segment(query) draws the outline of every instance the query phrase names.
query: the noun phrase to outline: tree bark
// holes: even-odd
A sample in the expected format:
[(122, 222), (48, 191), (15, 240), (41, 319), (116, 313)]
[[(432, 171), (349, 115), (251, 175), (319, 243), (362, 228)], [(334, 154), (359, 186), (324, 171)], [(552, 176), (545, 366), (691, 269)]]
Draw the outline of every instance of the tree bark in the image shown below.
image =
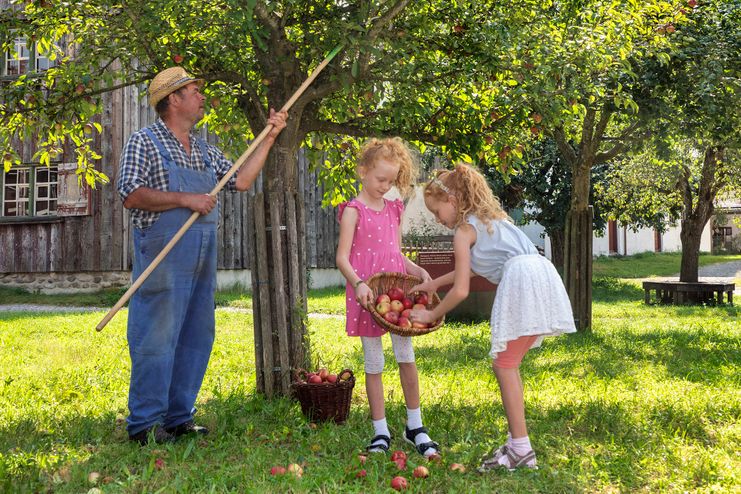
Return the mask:
[(551, 245), (551, 260), (558, 272), (563, 276), (564, 268), (564, 247), (565, 229), (559, 229), (548, 232)]
[(680, 270), (680, 282), (697, 282), (699, 278), (699, 256), (702, 232), (714, 211), (714, 202), (718, 191), (724, 184), (721, 178), (724, 155), (724, 147), (709, 147), (705, 149), (696, 201), (693, 195), (693, 191), (690, 181), (690, 172), (688, 167), (679, 180), (679, 185), (682, 191), (684, 207), (681, 225), (680, 237), (682, 248), (682, 254)]

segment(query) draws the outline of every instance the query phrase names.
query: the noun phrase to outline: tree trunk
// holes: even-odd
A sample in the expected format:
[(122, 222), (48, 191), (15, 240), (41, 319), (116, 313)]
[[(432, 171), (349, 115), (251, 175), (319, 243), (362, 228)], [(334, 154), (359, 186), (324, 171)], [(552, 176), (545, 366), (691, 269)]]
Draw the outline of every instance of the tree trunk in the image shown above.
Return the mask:
[(720, 169), (723, 165), (724, 153), (724, 147), (707, 147), (705, 151), (696, 201), (693, 197), (693, 190), (690, 184), (690, 175), (689, 168), (685, 168), (685, 172), (681, 178), (679, 184), (683, 194), (683, 217), (681, 224), (680, 238), (682, 247), (682, 254), (680, 272), (680, 282), (697, 282), (699, 277), (699, 256), (702, 232), (714, 211), (714, 202), (718, 190), (722, 185), (722, 180), (718, 180)]
[(564, 281), (571, 303), (577, 330), (581, 331), (590, 329), (592, 312), (592, 233), (593, 221), (592, 209), (589, 205), (590, 175), (592, 163), (582, 155), (572, 168), (572, 202), (570, 210), (567, 215), (564, 244)]
[(551, 259), (558, 272), (563, 276), (564, 268), (564, 243), (565, 233), (564, 229), (556, 229), (548, 233), (551, 245)]
[(293, 129), (286, 128), (275, 143), (267, 160), (263, 173), (265, 184), (254, 196), (253, 214), (254, 242), (251, 255), (257, 390), (269, 397), (290, 394), (291, 371), (296, 368), (307, 367), (306, 296), (307, 291), (306, 274), (305, 219), (303, 193), (298, 189), (297, 164), (298, 133)]

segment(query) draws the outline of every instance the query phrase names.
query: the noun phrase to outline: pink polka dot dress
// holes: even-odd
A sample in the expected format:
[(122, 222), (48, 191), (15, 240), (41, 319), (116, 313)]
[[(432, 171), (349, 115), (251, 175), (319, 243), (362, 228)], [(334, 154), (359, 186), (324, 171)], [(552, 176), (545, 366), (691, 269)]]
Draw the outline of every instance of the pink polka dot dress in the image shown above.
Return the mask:
[[(404, 206), (401, 200), (392, 201), (384, 199), (384, 208), (380, 211), (373, 210), (354, 198), (351, 202), (340, 204), (338, 216), (340, 220), (346, 207), (355, 208), (359, 214), (350, 253), (350, 263), (359, 277), (364, 280), (379, 272), (406, 272), (404, 262), (399, 243), (399, 230)], [(356, 300), (353, 287), (348, 283), (346, 287), (346, 331), (349, 336), (358, 336), (379, 337), (386, 331), (374, 321), (370, 312), (360, 306)]]

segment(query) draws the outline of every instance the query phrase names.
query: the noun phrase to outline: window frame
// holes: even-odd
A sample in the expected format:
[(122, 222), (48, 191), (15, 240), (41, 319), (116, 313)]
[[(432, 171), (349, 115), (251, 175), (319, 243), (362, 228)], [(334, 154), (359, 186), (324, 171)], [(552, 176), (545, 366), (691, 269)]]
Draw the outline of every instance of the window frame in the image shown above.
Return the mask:
[[(11, 221), (35, 221), (39, 219), (54, 218), (61, 217), (58, 212), (59, 192), (60, 182), (59, 165), (62, 163), (52, 163), (48, 166), (38, 163), (25, 163), (10, 170), (13, 171), (29, 169), (28, 194), (28, 210), (30, 214), (24, 215), (7, 216), (4, 214), (6, 201), (5, 197), (6, 191), (6, 177), (8, 172), (3, 171), (0, 175), (0, 223)], [(52, 182), (48, 181), (43, 183), (51, 186), (52, 184), (56, 186), (56, 194), (53, 199), (55, 206), (53, 213), (38, 215), (36, 202), (37, 198), (37, 172), (41, 167), (46, 168), (50, 171), (54, 169), (56, 176), (56, 181)], [(44, 199), (48, 202), (52, 200), (49, 196)]]

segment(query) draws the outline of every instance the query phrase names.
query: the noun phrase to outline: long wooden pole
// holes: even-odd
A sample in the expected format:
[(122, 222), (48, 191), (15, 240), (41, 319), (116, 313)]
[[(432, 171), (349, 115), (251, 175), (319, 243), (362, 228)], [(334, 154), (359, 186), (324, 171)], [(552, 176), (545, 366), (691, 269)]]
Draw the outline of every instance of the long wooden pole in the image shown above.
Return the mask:
[[(124, 305), (165, 257), (185, 233), (199, 217), (200, 213), (194, 212), (146, 269), (139, 276), (132, 285), (109, 311), (96, 327), (96, 331), (101, 331), (113, 317)], [(273, 128), (273, 124), (269, 124), (253, 141), (247, 149), (238, 159), (209, 194), (213, 197), (217, 195), (231, 178), (246, 161)], [(288, 111), (296, 101), (341, 49), (343, 45), (339, 45), (323, 60), (283, 106), (280, 111)]]

